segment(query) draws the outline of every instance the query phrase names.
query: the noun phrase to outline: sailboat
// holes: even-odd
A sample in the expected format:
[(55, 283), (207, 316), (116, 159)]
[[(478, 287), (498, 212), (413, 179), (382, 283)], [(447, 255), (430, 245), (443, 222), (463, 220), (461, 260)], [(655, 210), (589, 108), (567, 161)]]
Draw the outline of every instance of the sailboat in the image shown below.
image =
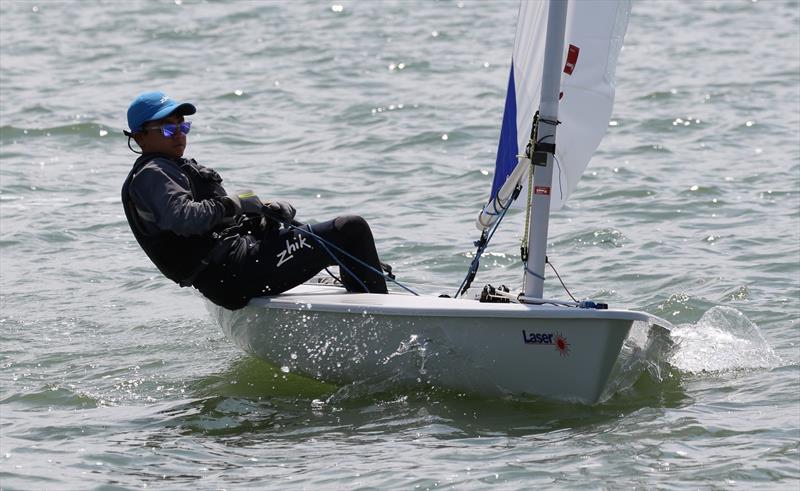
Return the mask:
[[(547, 232), (551, 209), (558, 209), (571, 193), (606, 131), (613, 106), (615, 65), (627, 28), (630, 0), (556, 0), (535, 2), (521, 1), (492, 191), (487, 204), (476, 221), (481, 234), (478, 253), (456, 297), (418, 295), (397, 291), (386, 295), (346, 293), (340, 286), (306, 283), (279, 295), (255, 298), (243, 309), (232, 311), (209, 304), (209, 309), (229, 338), (244, 351), (291, 372), (338, 384), (378, 379), (400, 384), (421, 382), (458, 391), (489, 396), (538, 396), (592, 404), (600, 400), (634, 321), (649, 322), (650, 316), (643, 312), (610, 309), (597, 301), (569, 302), (544, 298)], [(527, 210), (527, 243), (523, 251), (523, 287), (520, 293), (485, 288), (481, 299), (465, 296), (477, 269), (478, 258), (507, 211), (516, 202)]]

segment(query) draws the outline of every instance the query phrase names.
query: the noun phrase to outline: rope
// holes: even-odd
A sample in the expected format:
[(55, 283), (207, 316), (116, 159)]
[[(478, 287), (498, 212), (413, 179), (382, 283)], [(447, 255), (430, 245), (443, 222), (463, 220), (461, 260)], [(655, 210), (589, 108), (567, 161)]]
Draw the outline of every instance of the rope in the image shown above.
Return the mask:
[(478, 248), (475, 257), (471, 263), (468, 272), (454, 296), (456, 299), (459, 295), (463, 295), (469, 288), (477, 272), (479, 264), (480, 257), (487, 247), (490, 241), (510, 207), (506, 207), (502, 212), (488, 234), (482, 234), (481, 238), (477, 243)]
[(532, 206), (533, 182), (533, 176), (535, 167), (531, 163), (528, 175), (528, 188), (526, 208), (526, 214), (524, 222), (524, 229), (520, 245), (521, 257), (523, 262), (527, 262), (528, 254), (529, 252), (527, 243), (529, 231), (530, 218)]
[(578, 302), (568, 289), (565, 284), (562, 280), (559, 274), (555, 268), (551, 263), (547, 257), (546, 258), (546, 263), (548, 264), (555, 274), (566, 292), (570, 297), (573, 301)]
[(525, 271), (535, 277), (542, 280), (543, 281), (547, 279), (543, 276), (538, 274), (529, 268), (525, 264), (524, 269)]
[(316, 240), (338, 265), (341, 268), (351, 276), (356, 279), (363, 288), (366, 293), (370, 291), (359, 278), (350, 271), (328, 247), (335, 249), (338, 252), (349, 258), (373, 272), (381, 276), (386, 280), (394, 283), (415, 296), (419, 296), (419, 294), (398, 281), (390, 277), (383, 272), (378, 270), (360, 259), (314, 233), (310, 229), (310, 225), (306, 225), (309, 229), (307, 230), (291, 223), (286, 222), (270, 214), (264, 214), (269, 218), (278, 222), (294, 230), (307, 234)]
[[(350, 276), (356, 280), (365, 293), (369, 293), (369, 290), (364, 282), (340, 261), (338, 259), (328, 248), (325, 243), (324, 239), (311, 232), (311, 226), (307, 224), (304, 226), (309, 227), (307, 231), (299, 227), (289, 224), (290, 227), (307, 233), (317, 240), (317, 241), (327, 254), (336, 261), (340, 268), (346, 272)], [(351, 258), (355, 259), (352, 255)]]
[(562, 172), (559, 161), (555, 154), (553, 154), (553, 158), (555, 163), (558, 168), (558, 175), (560, 199), (563, 201), (564, 200), (563, 193), (562, 181), (561, 176)]
[(529, 142), (526, 149), (527, 156), (531, 161), (528, 177), (527, 197), (526, 206), (526, 214), (524, 222), (524, 227), (523, 234), (521, 238), (520, 251), (521, 259), (523, 263), (527, 263), (529, 252), (527, 241), (529, 232), (530, 222), (530, 218), (532, 207), (533, 183), (533, 175), (535, 171), (535, 166), (533, 163), (533, 157), (536, 149), (538, 134), (539, 111), (537, 110), (534, 116), (531, 128), (531, 132)]
[(337, 277), (333, 272), (332, 273), (328, 267), (324, 267), (325, 271), (335, 280), (339, 283), (341, 284), (343, 283), (341, 279), (342, 278)]

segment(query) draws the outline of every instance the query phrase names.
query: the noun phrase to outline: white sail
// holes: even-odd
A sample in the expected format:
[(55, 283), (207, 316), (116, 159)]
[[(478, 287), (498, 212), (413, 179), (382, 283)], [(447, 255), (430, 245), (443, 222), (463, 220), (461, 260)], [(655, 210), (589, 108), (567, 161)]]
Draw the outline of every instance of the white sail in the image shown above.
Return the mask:
[[(611, 116), (615, 91), (614, 77), (617, 60), (627, 27), (630, 10), (630, 0), (570, 0), (568, 10), (564, 52), (565, 68), (562, 74), (562, 95), (559, 111), (559, 124), (556, 142), (556, 165), (554, 171), (551, 196), (551, 209), (559, 210), (575, 188), (591, 157), (602, 139)], [(517, 155), (523, 153), (528, 142), (534, 113), (539, 107), (544, 55), (548, 2), (536, 2), (522, 0), (520, 9), (504, 116), (492, 193), (493, 198), (517, 164)], [(515, 206), (525, 206), (525, 200), (520, 198)], [(521, 196), (528, 194), (525, 188)]]

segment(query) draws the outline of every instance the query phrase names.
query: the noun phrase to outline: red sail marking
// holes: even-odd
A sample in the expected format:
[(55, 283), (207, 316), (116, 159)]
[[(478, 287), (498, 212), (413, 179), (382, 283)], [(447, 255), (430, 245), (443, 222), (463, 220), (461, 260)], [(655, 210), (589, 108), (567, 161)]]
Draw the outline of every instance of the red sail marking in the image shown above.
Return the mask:
[(568, 75), (572, 74), (576, 66), (580, 50), (580, 48), (571, 44), (569, 46), (566, 63), (563, 71)]
[(534, 193), (540, 195), (549, 195), (550, 193), (550, 187), (540, 186), (534, 186)]

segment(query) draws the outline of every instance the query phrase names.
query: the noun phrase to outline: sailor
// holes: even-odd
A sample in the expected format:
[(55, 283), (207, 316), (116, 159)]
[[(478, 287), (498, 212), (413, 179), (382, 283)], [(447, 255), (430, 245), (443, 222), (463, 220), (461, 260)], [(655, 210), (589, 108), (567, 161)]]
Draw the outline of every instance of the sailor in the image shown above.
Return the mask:
[[(124, 131), (130, 150), (140, 154), (122, 187), (122, 200), (127, 220), (140, 246), (163, 274), (183, 287), (193, 286), (214, 303), (229, 309), (242, 308), (252, 297), (278, 294), (310, 279), (324, 268), (339, 264), (342, 285), (351, 292), (387, 293), (387, 288), (371, 231), (366, 221), (358, 216), (344, 216), (311, 226), (294, 222), (295, 210), (290, 204), (279, 201), (262, 202), (253, 192), (226, 193), (218, 172), (184, 157), (191, 122), (184, 118), (197, 112), (193, 104), (175, 101), (162, 92), (146, 92), (134, 99), (127, 111), (129, 131)], [(138, 153), (131, 145), (132, 138), (142, 151)]]

